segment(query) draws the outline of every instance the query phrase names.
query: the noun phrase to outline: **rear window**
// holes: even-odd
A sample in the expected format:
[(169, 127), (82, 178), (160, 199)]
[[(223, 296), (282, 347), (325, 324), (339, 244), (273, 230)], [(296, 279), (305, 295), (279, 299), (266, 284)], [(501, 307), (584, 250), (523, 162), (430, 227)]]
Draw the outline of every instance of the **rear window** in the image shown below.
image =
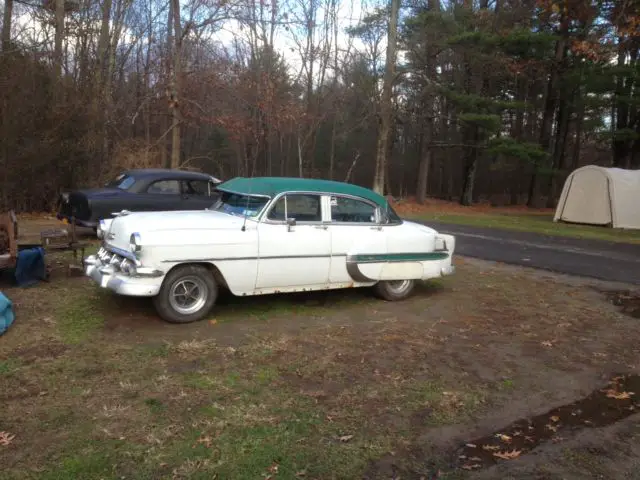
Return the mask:
[(111, 188), (118, 188), (123, 190), (127, 190), (135, 183), (135, 179), (128, 175), (124, 174), (120, 174), (114, 179), (107, 183), (105, 186)]

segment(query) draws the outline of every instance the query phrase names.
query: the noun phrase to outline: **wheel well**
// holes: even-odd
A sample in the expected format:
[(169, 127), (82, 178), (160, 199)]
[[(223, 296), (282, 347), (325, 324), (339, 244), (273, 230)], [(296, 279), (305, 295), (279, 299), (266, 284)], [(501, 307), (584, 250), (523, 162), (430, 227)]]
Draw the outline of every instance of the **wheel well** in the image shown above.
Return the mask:
[(167, 270), (167, 275), (175, 268), (187, 265), (198, 265), (204, 267), (212, 273), (217, 284), (222, 287), (228, 289), (227, 283), (224, 277), (218, 268), (214, 265), (210, 263), (206, 262), (192, 262), (188, 263), (182, 263), (175, 265), (168, 271)]

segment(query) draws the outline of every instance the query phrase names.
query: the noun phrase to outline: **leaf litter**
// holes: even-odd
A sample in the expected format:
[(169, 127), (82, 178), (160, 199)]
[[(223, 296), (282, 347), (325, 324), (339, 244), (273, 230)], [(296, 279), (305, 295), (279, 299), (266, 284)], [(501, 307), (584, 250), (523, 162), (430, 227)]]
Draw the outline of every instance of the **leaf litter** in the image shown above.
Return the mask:
[[(640, 391), (640, 375), (629, 375), (613, 376), (605, 388), (598, 388), (586, 397), (575, 402), (555, 408), (541, 415), (518, 420), (499, 430), (483, 437), (466, 442), (456, 453), (458, 467), (467, 470), (475, 470), (488, 467), (502, 461), (511, 461), (531, 451), (546, 441), (557, 443), (564, 439), (556, 433), (562, 430), (569, 431), (584, 428), (591, 428), (607, 426), (640, 411), (640, 396), (633, 393)], [(528, 432), (524, 436), (521, 432)]]

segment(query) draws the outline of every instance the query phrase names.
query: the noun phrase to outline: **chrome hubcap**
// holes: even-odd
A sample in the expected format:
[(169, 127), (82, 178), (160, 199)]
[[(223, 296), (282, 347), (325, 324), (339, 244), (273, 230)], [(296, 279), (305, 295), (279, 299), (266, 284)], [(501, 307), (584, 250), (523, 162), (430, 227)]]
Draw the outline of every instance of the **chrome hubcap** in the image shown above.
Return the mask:
[(172, 308), (178, 313), (186, 315), (194, 313), (200, 310), (206, 302), (208, 297), (208, 293), (206, 285), (200, 278), (193, 276), (188, 276), (180, 279), (172, 285), (169, 295), (169, 301)]
[(400, 280), (396, 281), (388, 281), (387, 283), (389, 290), (390, 290), (394, 293), (398, 294), (402, 293), (408, 289), (411, 286), (412, 282), (411, 280)]

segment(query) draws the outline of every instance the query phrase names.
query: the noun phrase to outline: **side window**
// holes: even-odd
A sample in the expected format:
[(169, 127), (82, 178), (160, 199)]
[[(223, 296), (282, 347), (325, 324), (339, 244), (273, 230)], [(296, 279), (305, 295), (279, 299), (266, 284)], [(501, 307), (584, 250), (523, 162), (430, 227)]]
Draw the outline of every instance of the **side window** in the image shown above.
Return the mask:
[(376, 223), (375, 206), (367, 202), (347, 197), (332, 196), (330, 200), (331, 208), (331, 217), (333, 222), (348, 223)]
[(180, 194), (180, 183), (176, 180), (162, 180), (153, 183), (148, 187), (147, 192), (157, 194), (165, 194), (176, 195)]
[(210, 183), (206, 181), (196, 180), (189, 181), (183, 181), (183, 192), (189, 195), (210, 196), (210, 191), (212, 190), (210, 187)]
[(292, 218), (299, 222), (320, 222), (322, 219), (320, 195), (290, 194), (292, 195), (286, 195), (280, 198), (271, 209), (267, 218), (276, 221), (284, 221), (288, 218)]

